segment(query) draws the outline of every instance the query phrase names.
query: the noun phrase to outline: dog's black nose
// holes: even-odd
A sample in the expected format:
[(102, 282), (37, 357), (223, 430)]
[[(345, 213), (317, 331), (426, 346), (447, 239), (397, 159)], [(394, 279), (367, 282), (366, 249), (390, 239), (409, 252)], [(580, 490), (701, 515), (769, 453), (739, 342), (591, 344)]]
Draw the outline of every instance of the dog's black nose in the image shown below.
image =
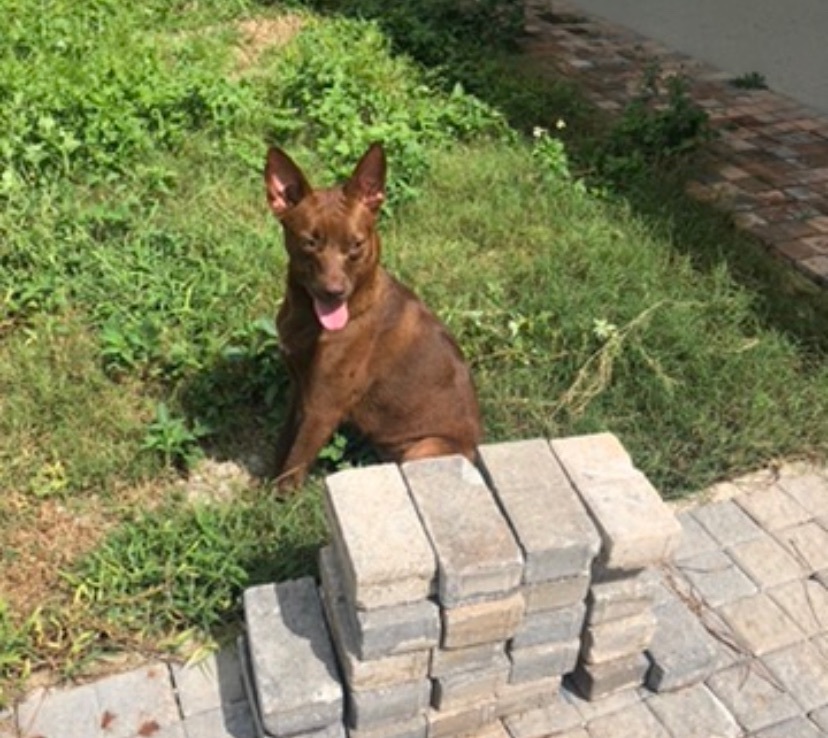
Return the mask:
[(324, 302), (331, 303), (337, 303), (342, 302), (345, 298), (347, 293), (346, 288), (342, 287), (340, 288), (328, 288), (321, 291), (319, 296)]

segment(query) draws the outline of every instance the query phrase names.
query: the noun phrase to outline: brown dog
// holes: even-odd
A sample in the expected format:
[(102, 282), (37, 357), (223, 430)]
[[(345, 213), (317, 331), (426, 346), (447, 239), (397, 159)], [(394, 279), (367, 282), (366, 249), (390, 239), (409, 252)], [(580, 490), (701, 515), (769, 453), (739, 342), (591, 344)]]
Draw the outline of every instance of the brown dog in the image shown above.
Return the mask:
[(349, 180), (342, 186), (314, 191), (297, 165), (280, 149), (270, 148), (264, 173), (268, 203), (282, 225), (289, 258), (286, 293), (277, 317), (277, 327), (293, 387), (286, 423), (277, 444), (276, 467), (280, 489), (300, 485), (319, 451), (343, 421), (360, 429), (384, 458), (400, 461), (457, 453), (474, 460), (481, 433), (478, 403), (468, 367), (450, 333), (411, 291), (394, 279), (380, 265), (380, 240), (375, 228), (377, 214), (385, 197), (385, 156), (381, 146), (374, 143), (362, 157)]

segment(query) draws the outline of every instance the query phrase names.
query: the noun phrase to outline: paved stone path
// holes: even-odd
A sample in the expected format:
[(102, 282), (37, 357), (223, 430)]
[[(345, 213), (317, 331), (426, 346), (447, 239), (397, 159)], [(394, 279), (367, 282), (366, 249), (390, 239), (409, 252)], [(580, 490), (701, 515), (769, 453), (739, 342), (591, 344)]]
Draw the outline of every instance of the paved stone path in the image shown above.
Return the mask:
[(664, 74), (681, 74), (688, 80), (691, 97), (707, 111), (718, 138), (709, 145), (706, 173), (688, 186), (692, 195), (734, 214), (735, 222), (814, 281), (828, 287), (828, 119), (785, 96), (766, 90), (744, 90), (731, 85), (727, 74), (630, 31), (585, 15), (573, 4), (559, 0), (535, 0), (528, 4), (530, 38), (524, 48), (538, 63), (578, 82), (591, 101), (604, 110), (617, 113), (640, 90), (643, 73), (656, 61)]
[[(565, 688), (557, 704), (526, 721), (510, 720), (507, 731), (486, 738), (642, 738), (740, 738), (812, 738), (828, 734), (828, 467), (794, 464), (713, 487), (689, 502), (673, 505), (683, 528), (682, 542), (672, 564), (658, 572), (656, 585), (662, 593), (660, 634), (651, 647), (671, 651), (677, 656), (665, 678), (678, 680), (671, 690), (654, 693), (642, 687), (588, 703)], [(36, 691), (0, 720), (0, 738), (254, 738), (255, 730), (244, 694), (236, 649), (230, 649), (188, 668), (159, 662), (79, 687)], [(693, 627), (702, 631), (718, 652), (716, 667), (704, 682), (682, 688), (682, 678), (692, 682), (696, 658)]]

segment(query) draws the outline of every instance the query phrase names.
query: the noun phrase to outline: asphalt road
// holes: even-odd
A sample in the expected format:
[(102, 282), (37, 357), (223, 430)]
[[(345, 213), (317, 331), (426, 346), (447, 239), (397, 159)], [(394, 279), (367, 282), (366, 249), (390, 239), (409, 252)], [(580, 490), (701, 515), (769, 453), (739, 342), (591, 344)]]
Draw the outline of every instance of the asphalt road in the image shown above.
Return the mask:
[(749, 73), (761, 73), (772, 90), (789, 96), (823, 113), (828, 115), (828, 0), (664, 0), (571, 0), (585, 11), (626, 27), (733, 74), (734, 78)]

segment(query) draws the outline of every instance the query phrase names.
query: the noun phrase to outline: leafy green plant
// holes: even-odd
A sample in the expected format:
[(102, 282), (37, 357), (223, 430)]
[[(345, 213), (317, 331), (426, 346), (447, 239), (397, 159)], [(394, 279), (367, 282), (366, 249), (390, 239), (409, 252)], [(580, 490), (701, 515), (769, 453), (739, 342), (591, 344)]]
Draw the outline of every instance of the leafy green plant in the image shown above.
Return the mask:
[(164, 402), (157, 404), (155, 420), (148, 425), (142, 449), (160, 454), (167, 465), (188, 468), (196, 461), (202, 457), (202, 453), (199, 441), (209, 434), (209, 429), (197, 420), (191, 428), (184, 419), (172, 415)]

